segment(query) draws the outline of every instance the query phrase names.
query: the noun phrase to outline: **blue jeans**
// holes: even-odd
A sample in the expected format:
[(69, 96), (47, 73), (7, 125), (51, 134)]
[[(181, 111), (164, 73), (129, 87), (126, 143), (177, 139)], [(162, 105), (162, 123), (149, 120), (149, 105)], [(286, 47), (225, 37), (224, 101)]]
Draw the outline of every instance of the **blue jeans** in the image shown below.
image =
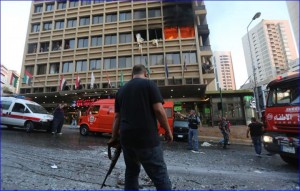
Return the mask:
[(125, 190), (139, 190), (139, 185), (138, 180), (141, 164), (145, 171), (150, 178), (154, 184), (157, 190), (170, 190), (172, 189), (170, 180), (168, 175), (167, 168), (166, 164), (165, 164), (163, 156), (163, 152), (160, 145), (153, 148), (139, 149), (131, 148), (125, 147), (127, 146), (122, 146), (123, 153), (126, 166), (125, 177)]
[(188, 141), (188, 145), (189, 149), (194, 149), (192, 150), (197, 151), (199, 150), (198, 145), (198, 129), (193, 129), (189, 128)]
[(260, 156), (262, 149), (262, 145), (261, 136), (254, 136), (256, 137), (252, 137), (251, 136), (252, 140), (255, 150), (256, 154), (259, 154)]

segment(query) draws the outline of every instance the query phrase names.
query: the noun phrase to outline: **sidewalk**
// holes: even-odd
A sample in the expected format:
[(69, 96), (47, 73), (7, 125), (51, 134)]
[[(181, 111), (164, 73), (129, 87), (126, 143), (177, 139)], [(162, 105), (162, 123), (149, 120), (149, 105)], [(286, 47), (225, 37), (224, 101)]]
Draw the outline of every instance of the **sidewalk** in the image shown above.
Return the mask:
[[(230, 128), (231, 133), (229, 139), (231, 144), (236, 144), (251, 145), (252, 140), (250, 138), (246, 138), (246, 134), (247, 126), (243, 125), (232, 126), (232, 124)], [(221, 139), (223, 138), (223, 137), (218, 127), (216, 126), (212, 127), (204, 126), (205, 127), (201, 127), (199, 131), (199, 138), (202, 143), (204, 141), (209, 142), (217, 142)]]

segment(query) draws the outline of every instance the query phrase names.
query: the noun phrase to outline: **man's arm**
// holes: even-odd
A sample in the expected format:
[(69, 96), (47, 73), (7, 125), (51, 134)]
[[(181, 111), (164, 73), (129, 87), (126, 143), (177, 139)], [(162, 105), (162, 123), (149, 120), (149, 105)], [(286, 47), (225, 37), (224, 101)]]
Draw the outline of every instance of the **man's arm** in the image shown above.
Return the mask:
[(112, 134), (112, 138), (108, 141), (108, 145), (113, 146), (117, 143), (118, 143), (119, 139), (120, 122), (120, 115), (119, 113), (115, 113), (113, 125)]
[(246, 135), (247, 139), (249, 137), (250, 127), (248, 125)]
[(173, 140), (173, 136), (169, 125), (165, 111), (162, 105), (162, 103), (158, 102), (160, 103), (157, 103), (153, 104), (153, 108), (155, 113), (155, 115), (159, 122), (166, 132), (166, 135), (168, 139), (168, 142), (172, 142)]

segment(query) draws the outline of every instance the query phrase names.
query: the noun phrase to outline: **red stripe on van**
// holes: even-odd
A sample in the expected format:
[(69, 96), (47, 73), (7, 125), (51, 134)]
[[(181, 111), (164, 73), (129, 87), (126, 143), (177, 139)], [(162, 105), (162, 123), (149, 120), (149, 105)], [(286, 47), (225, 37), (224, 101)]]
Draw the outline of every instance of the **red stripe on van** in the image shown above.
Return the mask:
[(40, 121), (40, 118), (30, 117), (26, 116), (14, 115), (5, 115), (10, 118), (21, 119), (35, 121)]

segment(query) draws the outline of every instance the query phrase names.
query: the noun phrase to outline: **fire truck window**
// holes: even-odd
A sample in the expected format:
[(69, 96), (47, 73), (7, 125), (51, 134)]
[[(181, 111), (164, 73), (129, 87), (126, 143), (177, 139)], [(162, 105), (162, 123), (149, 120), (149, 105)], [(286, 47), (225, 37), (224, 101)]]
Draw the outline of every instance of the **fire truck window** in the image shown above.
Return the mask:
[(277, 104), (289, 104), (290, 102), (290, 90), (288, 89), (277, 89)]
[(93, 106), (90, 111), (92, 114), (98, 114), (100, 107), (101, 106)]
[(291, 104), (299, 104), (300, 102), (299, 92), (298, 88), (296, 88), (292, 90), (291, 93)]

